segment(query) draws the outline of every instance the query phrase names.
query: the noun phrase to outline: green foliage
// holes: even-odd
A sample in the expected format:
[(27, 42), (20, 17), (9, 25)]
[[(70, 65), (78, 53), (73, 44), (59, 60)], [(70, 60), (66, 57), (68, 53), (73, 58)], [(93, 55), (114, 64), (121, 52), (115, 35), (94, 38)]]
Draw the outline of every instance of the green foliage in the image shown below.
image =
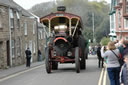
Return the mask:
[(110, 40), (110, 38), (104, 37), (103, 39), (102, 37), (101, 44), (102, 45), (106, 46)]
[(92, 40), (93, 36), (92, 38), (93, 34), (92, 29), (86, 28), (85, 30), (84, 28), (83, 34), (86, 39), (91, 39), (91, 42)]

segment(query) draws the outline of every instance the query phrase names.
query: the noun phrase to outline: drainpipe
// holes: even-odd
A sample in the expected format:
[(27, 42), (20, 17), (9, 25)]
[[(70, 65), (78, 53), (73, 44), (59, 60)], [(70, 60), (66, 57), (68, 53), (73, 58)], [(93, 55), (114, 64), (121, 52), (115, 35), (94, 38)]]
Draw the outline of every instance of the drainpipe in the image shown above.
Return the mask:
[[(36, 22), (37, 32), (37, 56), (38, 56), (40, 56), (38, 54), (39, 44), (38, 33), (38, 21), (36, 17), (35, 20), (36, 18)], [(37, 58), (37, 62), (38, 61), (38, 57)]]
[(10, 6), (8, 10), (9, 18), (9, 31), (10, 37), (9, 35), (10, 47), (10, 67), (12, 67), (12, 52), (11, 47), (12, 49), (11, 43), (12, 45), (11, 40), (12, 42), (11, 35), (11, 30), (10, 17)]

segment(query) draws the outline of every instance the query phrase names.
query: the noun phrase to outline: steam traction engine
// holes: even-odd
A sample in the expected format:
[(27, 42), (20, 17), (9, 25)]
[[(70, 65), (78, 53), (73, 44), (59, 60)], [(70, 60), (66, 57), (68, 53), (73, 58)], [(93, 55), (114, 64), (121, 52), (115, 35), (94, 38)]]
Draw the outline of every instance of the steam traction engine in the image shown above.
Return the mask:
[(75, 63), (76, 72), (79, 73), (80, 71), (80, 69), (85, 69), (86, 67), (86, 62), (85, 58), (87, 57), (87, 52), (86, 47), (87, 49), (87, 45), (86, 41), (82, 35), (82, 31), (81, 33), (83, 26), (82, 28), (81, 18), (78, 16), (70, 13), (66, 13), (65, 10), (67, 9), (63, 6), (61, 6), (57, 8), (58, 10), (58, 12), (49, 14), (41, 18), (40, 17), (40, 22), (47, 26), (48, 28), (48, 34), (47, 41), (48, 39), (47, 46), (45, 49), (45, 61), (46, 69), (47, 73), (51, 73), (51, 70), (57, 70), (58, 68), (58, 63), (62, 64), (65, 63)]

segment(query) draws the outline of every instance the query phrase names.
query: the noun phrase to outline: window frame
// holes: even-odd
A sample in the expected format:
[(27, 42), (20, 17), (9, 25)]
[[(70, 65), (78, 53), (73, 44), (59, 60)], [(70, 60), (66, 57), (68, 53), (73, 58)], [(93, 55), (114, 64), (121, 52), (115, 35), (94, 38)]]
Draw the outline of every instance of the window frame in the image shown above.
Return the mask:
[(28, 25), (26, 21), (24, 23), (24, 35), (28, 35)]
[(10, 9), (9, 13), (10, 19), (10, 28), (14, 28), (14, 14), (13, 9)]
[(15, 40), (11, 40), (11, 49), (12, 50), (11, 53), (12, 51), (11, 55), (13, 59), (15, 56)]

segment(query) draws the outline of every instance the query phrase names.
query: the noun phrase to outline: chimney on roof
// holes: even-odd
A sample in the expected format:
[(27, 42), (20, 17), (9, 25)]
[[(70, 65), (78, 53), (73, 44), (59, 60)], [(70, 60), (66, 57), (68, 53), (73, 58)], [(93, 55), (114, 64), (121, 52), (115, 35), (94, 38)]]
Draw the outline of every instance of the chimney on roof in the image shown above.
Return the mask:
[(14, 0), (10, 0), (8, 1), (12, 1)]
[(65, 12), (66, 11), (66, 7), (64, 6), (58, 6), (57, 9), (57, 11), (61, 11)]

